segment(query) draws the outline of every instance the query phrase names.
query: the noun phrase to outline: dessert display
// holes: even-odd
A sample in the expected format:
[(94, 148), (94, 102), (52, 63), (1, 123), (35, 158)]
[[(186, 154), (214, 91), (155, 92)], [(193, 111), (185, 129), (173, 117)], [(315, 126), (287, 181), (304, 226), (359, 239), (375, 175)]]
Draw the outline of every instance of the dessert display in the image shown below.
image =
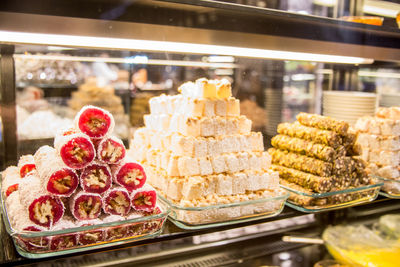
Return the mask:
[[(27, 83), (57, 85), (68, 85), (81, 83), (87, 75), (89, 71), (87, 66), (77, 61), (61, 60), (56, 57), (69, 57), (65, 54), (55, 53), (42, 54), (38, 53), (34, 55), (27, 54), (23, 56), (19, 56), (15, 58), (15, 63), (17, 71), (16, 74), (16, 81), (19, 83)], [(47, 57), (49, 58), (40, 58), (41, 56)]]
[[(18, 119), (18, 138), (22, 140), (26, 140), (48, 138), (54, 138), (57, 134), (58, 130), (63, 127), (72, 123), (72, 120), (65, 118), (60, 117), (51, 110), (39, 110), (26, 115), (26, 117), (21, 119), (22, 120)], [(17, 116), (19, 117), (21, 113), (21, 109), (17, 109)]]
[(388, 108), (379, 108), (374, 116), (368, 116), (359, 118), (354, 128), (357, 133), (357, 139), (354, 149), (360, 153), (363, 160), (369, 163), (367, 170), (370, 174), (384, 178), (384, 183), (382, 190), (386, 192), (388, 197), (400, 197), (400, 107), (390, 107)]
[[(231, 95), (231, 84), (226, 80), (208, 80), (204, 78), (185, 83), (179, 88), (181, 94), (172, 96), (160, 95), (149, 100), (151, 113), (144, 116), (145, 127), (139, 128), (134, 134), (129, 155), (145, 166), (148, 181), (163, 197), (167, 199), (175, 210), (174, 222), (179, 221), (188, 227), (221, 221), (234, 220), (246, 216), (273, 214), (279, 211), (285, 198), (279, 188), (278, 173), (269, 169), (271, 158), (268, 152), (264, 152), (263, 137), (261, 133), (251, 131), (252, 122), (240, 113), (240, 102)], [(138, 193), (143, 194), (134, 205), (145, 210), (153, 205), (152, 191), (138, 189)], [(133, 184), (140, 182), (141, 170), (137, 168)], [(235, 207), (223, 207), (234, 203)], [(127, 177), (128, 182), (133, 179)], [(252, 201), (257, 202), (256, 206)]]
[[(2, 196), (5, 200), (3, 208), (5, 221), (10, 234), (14, 237), (17, 250), (23, 255), (54, 253), (63, 250), (102, 243), (113, 240), (146, 238), (160, 232), (167, 215), (166, 207), (158, 205), (156, 192), (146, 181), (145, 169), (138, 163), (125, 157), (125, 147), (119, 139), (111, 135), (114, 123), (112, 115), (103, 109), (92, 106), (86, 106), (75, 117), (75, 127), (60, 129), (54, 141), (54, 147), (44, 146), (38, 149), (34, 155), (25, 155), (20, 158), (17, 166), (9, 166), (2, 174)], [(44, 232), (39, 237), (35, 232)], [(131, 227), (135, 222), (135, 230)]]
[[(77, 127), (85, 127), (85, 121), (91, 118), (91, 117), (100, 119), (100, 123), (102, 119), (106, 119), (112, 114), (115, 119), (115, 125), (114, 134), (121, 138), (127, 138), (129, 123), (129, 117), (124, 113), (124, 109), (121, 98), (115, 94), (114, 88), (110, 86), (98, 86), (96, 78), (92, 77), (86, 80), (82, 85), (80, 85), (77, 91), (73, 92), (68, 104), (71, 109), (72, 115), (76, 113), (86, 106), (91, 105), (101, 108), (108, 111), (107, 114), (98, 114), (95, 112), (89, 110), (83, 111), (88, 115), (80, 118), (84, 121), (74, 123), (80, 124)], [(112, 120), (109, 130), (107, 127), (101, 130), (100, 133), (92, 133), (101, 137), (108, 132), (105, 130), (113, 131), (114, 123)], [(90, 129), (86, 127), (86, 129), (80, 130), (91, 137)]]
[(323, 209), (329, 209), (344, 205), (348, 202), (356, 203), (360, 201), (368, 201), (375, 198), (380, 186), (374, 187), (374, 180), (370, 178), (365, 170), (366, 164), (363, 159), (354, 151), (355, 135), (350, 131), (348, 122), (314, 114), (298, 113), (296, 122), (279, 124), (277, 130), (278, 134), (272, 138), (271, 143), (273, 147), (268, 150), (272, 157), (272, 169), (279, 172), (280, 184), (290, 192), (289, 202), (296, 208), (301, 207), (308, 211), (315, 211)]

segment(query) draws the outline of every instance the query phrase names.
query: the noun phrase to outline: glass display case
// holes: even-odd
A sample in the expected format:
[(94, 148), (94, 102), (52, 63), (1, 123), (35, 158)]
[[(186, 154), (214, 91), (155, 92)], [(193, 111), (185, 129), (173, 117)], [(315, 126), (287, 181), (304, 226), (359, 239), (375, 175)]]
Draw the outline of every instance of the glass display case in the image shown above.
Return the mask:
[[(377, 106), (398, 106), (400, 47), (400, 32), (396, 20), (400, 5), (392, 2), (376, 1), (299, 1), (241, 1), (112, 1), (104, 0), (43, 2), (36, 4), (21, 0), (0, 3), (1, 144), (0, 155), (2, 170), (16, 163), (20, 156), (33, 153), (42, 145), (52, 145), (58, 130), (72, 122), (75, 114), (85, 105), (95, 105), (111, 111), (116, 123), (115, 133), (128, 147), (135, 130), (144, 125), (143, 115), (150, 113), (149, 99), (160, 94), (176, 95), (182, 83), (204, 77), (211, 79), (225, 78), (232, 83), (232, 95), (240, 100), (240, 112), (253, 121), (252, 130), (262, 132), (266, 149), (271, 146), (271, 137), (277, 134), (278, 123), (295, 121), (299, 112), (324, 114), (354, 123), (348, 114), (373, 115)], [(52, 263), (126, 265), (134, 262), (151, 266), (156, 260), (163, 263), (190, 262), (186, 255), (197, 255), (206, 266), (217, 266), (223, 262), (238, 263), (259, 259), (259, 263), (279, 264), (288, 259), (281, 253), (305, 246), (285, 243), (279, 240), (283, 233), (292, 231), (311, 236), (319, 235), (327, 225), (364, 220), (400, 210), (397, 200), (378, 195), (379, 188), (372, 186), (373, 192), (360, 206), (352, 207), (354, 201), (337, 210), (315, 208), (320, 213), (306, 214), (279, 203), (278, 210), (282, 212), (274, 217), (268, 215), (257, 218), (242, 217), (235, 223), (215, 223), (215, 228), (199, 227), (180, 229), (170, 221), (166, 221), (162, 233), (153, 239), (77, 251), (72, 256), (53, 255)], [(354, 103), (348, 107), (345, 100), (325, 97), (327, 91), (346, 91), (367, 92), (374, 95), (373, 108), (368, 110)], [(2, 244), (5, 248), (0, 257), (0, 262), (12, 264), (31, 263), (26, 259), (18, 255), (2, 223), (1, 230)], [(372, 15), (384, 18), (382, 25), (372, 25), (366, 21), (346, 20), (341, 17)], [(250, 248), (236, 257), (233, 251), (239, 243)], [(326, 109), (331, 104), (340, 103), (341, 113)], [(314, 263), (326, 252), (320, 245)], [(263, 245), (258, 248), (250, 243), (258, 241)], [(270, 249), (270, 253), (264, 253), (262, 249)], [(38, 258), (34, 263), (43, 264)], [(291, 266), (298, 266), (293, 259)], [(377, 14), (383, 9), (389, 12)], [(313, 264), (310, 260), (304, 266)]]

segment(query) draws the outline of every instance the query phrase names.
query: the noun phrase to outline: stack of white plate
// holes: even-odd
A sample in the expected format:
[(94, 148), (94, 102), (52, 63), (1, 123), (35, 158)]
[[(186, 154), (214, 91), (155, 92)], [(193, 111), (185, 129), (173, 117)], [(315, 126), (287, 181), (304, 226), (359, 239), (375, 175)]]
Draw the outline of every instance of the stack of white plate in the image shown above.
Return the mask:
[(349, 122), (350, 124), (354, 124), (358, 118), (364, 116), (369, 115), (373, 116), (375, 112), (377, 99), (377, 95), (373, 93), (351, 92), (345, 91), (323, 91), (323, 115), (342, 120)]
[(267, 124), (265, 128), (267, 134), (273, 136), (271, 135), (276, 135), (277, 126), (281, 121), (282, 117), (283, 97), (283, 93), (282, 89), (266, 89), (265, 92), (265, 107), (267, 110)]

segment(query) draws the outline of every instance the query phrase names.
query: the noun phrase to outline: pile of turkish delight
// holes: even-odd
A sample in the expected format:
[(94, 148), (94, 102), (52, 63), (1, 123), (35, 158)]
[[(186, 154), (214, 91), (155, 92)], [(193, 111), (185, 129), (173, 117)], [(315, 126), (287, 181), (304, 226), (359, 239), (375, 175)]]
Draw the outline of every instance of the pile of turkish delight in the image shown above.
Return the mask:
[[(125, 157), (126, 150), (122, 141), (112, 135), (114, 124), (114, 119), (108, 111), (92, 106), (85, 106), (76, 116), (74, 120), (74, 126), (61, 130), (54, 139), (54, 147), (46, 146), (40, 147), (34, 155), (27, 155), (20, 158), (18, 165), (9, 167), (3, 172), (2, 191), (6, 199), (6, 207), (11, 226), (18, 232), (23, 231), (51, 231), (83, 226), (100, 224), (109, 222), (120, 221), (161, 213), (161, 209), (156, 204), (156, 193), (152, 187), (146, 183), (146, 175), (142, 166), (138, 163)], [(134, 227), (120, 227), (95, 230), (83, 233), (76, 233), (48, 238), (40, 238), (26, 245), (28, 249), (38, 248), (55, 250), (122, 238), (143, 233), (138, 225)], [(150, 225), (141, 225), (145, 227)]]
[(356, 148), (366, 162), (368, 162), (368, 167), (367, 171), (372, 174), (380, 176), (387, 179), (397, 180), (395, 182), (387, 181), (382, 189), (392, 194), (400, 194), (400, 120), (400, 107), (391, 107), (389, 108), (379, 108), (374, 117), (370, 116), (363, 117), (358, 120), (355, 125), (355, 129), (357, 132)]
[[(280, 180), (281, 184), (296, 191), (311, 195), (315, 193), (325, 193), (330, 192), (367, 185), (373, 182), (368, 176), (365, 170), (366, 163), (353, 151), (353, 147), (355, 139), (355, 134), (349, 131), (349, 125), (347, 122), (315, 114), (299, 113), (297, 116), (297, 121), (293, 123), (280, 123), (276, 132), (280, 133), (272, 138), (271, 143), (273, 147), (268, 150), (272, 157), (272, 169), (279, 172)], [(322, 206), (336, 204), (352, 200), (361, 196), (357, 194), (348, 195), (344, 194), (333, 197), (321, 198), (314, 198), (302, 195), (300, 194), (291, 194), (290, 200), (302, 206)]]
[[(192, 82), (186, 82), (178, 89), (182, 94), (171, 96), (163, 95), (151, 98), (149, 102), (151, 113), (144, 116), (145, 127), (139, 129), (134, 133), (130, 153), (135, 159), (143, 164), (148, 172), (149, 182), (171, 202), (182, 207), (200, 207), (265, 199), (278, 196), (282, 193), (279, 188), (278, 173), (270, 170), (271, 155), (264, 151), (263, 137), (261, 133), (251, 131), (252, 121), (245, 116), (240, 114), (240, 101), (232, 96), (231, 85), (228, 80), (210, 80), (202, 78)], [(181, 220), (193, 223), (201, 223), (232, 219), (244, 216), (273, 211), (277, 209), (278, 203), (272, 202), (260, 202), (258, 206), (250, 205), (228, 209), (225, 213), (222, 209), (207, 210), (203, 213), (197, 212), (195, 216), (190, 216), (189, 211), (176, 214)]]

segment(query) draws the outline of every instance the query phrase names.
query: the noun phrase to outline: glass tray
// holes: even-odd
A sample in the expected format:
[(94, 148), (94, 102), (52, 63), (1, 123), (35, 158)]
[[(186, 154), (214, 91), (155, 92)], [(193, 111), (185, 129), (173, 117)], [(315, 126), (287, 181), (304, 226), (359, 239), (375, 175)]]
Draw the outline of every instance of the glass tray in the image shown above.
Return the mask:
[[(2, 215), (6, 230), (12, 238), (17, 251), (22, 256), (28, 258), (43, 258), (68, 254), (113, 246), (128, 243), (135, 241), (152, 238), (157, 236), (162, 232), (166, 218), (171, 211), (169, 206), (162, 200), (158, 200), (157, 203), (163, 212), (159, 214), (127, 220), (72, 228), (54, 231), (33, 232), (27, 231), (17, 232), (10, 224), (5, 203), (5, 198), (1, 194), (1, 199)], [(84, 235), (86, 237), (96, 235), (100, 239), (84, 245), (78, 240)], [(61, 248), (53, 249), (54, 244), (60, 244)], [(66, 243), (70, 245), (68, 247), (61, 245)]]
[(200, 207), (183, 207), (171, 202), (162, 196), (158, 196), (162, 199), (171, 207), (171, 212), (169, 215), (169, 219), (177, 226), (183, 229), (201, 229), (233, 224), (271, 217), (279, 214), (283, 210), (285, 201), (289, 196), (289, 194), (283, 190), (280, 190), (277, 196), (273, 197), (248, 201), (224, 204)]
[(380, 177), (377, 177), (380, 181), (384, 183), (379, 194), (386, 197), (396, 199), (400, 199), (400, 180), (397, 180)]
[(380, 188), (384, 184), (381, 182), (375, 184), (336, 191), (324, 193), (314, 193), (310, 194), (298, 191), (288, 187), (281, 185), (281, 187), (287, 190), (290, 194), (288, 199), (286, 205), (301, 212), (310, 213), (332, 210), (349, 207), (372, 201), (377, 198)]

